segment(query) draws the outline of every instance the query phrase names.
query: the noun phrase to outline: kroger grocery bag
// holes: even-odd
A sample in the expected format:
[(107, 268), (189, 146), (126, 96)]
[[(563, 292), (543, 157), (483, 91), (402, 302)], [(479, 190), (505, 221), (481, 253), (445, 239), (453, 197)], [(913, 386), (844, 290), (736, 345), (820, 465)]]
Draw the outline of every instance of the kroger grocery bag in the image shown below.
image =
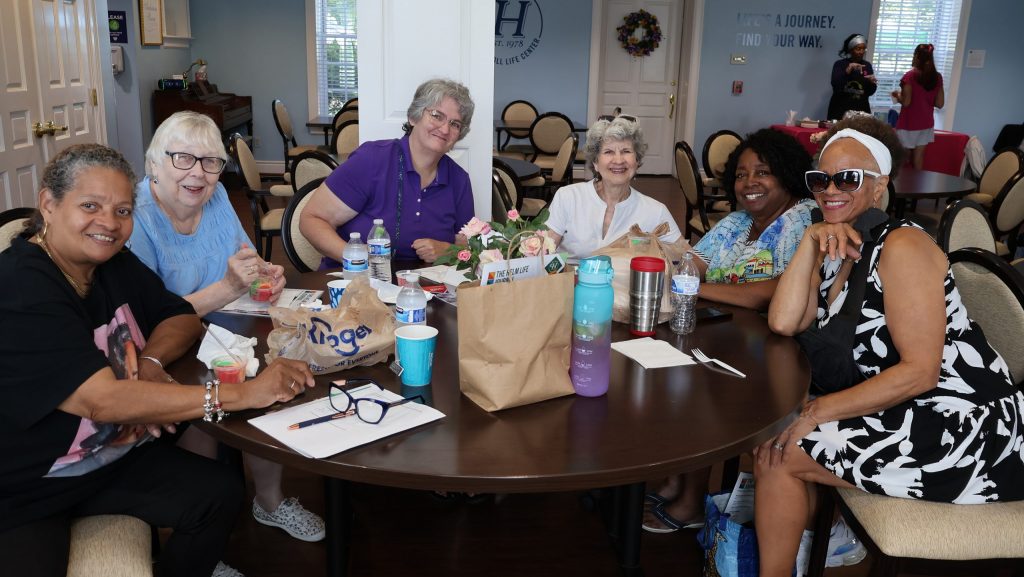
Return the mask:
[(461, 391), (483, 409), (493, 411), (537, 402), (574, 393), (568, 372), (571, 342), (574, 281), (572, 273), (559, 273), (483, 286), (462, 285), (458, 288), (459, 376)]
[(673, 261), (678, 261), (684, 252), (689, 246), (682, 237), (673, 243), (664, 243), (660, 241), (660, 236), (669, 232), (668, 223), (662, 223), (650, 232), (644, 232), (635, 223), (628, 232), (609, 244), (596, 250), (592, 256), (606, 255), (612, 258), (612, 268), (616, 273), (613, 278), (612, 284), (614, 292), (613, 311), (613, 320), (617, 322), (628, 323), (630, 315), (630, 261), (636, 256), (649, 256), (663, 259), (666, 264), (658, 323), (665, 322), (671, 318), (673, 312), (671, 300), (671, 279), (674, 270)]
[(328, 308), (315, 312), (302, 308), (295, 310), (282, 307), (273, 307), (269, 310), (274, 327), (267, 337), (269, 351), (265, 358), (268, 364), (278, 357), (307, 361), (313, 374), (326, 374), (357, 366), (365, 366), (383, 362), (393, 353), (395, 344), (395, 318), (388, 306), (381, 301), (370, 284), (367, 276), (363, 275), (352, 281), (346, 289), (337, 308)]

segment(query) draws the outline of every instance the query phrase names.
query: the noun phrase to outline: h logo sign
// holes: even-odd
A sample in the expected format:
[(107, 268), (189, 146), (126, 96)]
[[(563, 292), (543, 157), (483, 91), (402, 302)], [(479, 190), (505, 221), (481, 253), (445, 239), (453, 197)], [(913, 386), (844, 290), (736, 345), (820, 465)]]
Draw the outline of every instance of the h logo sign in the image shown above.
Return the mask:
[(495, 37), (503, 37), (502, 29), (504, 24), (514, 22), (516, 25), (515, 31), (512, 36), (515, 38), (520, 38), (524, 37), (523, 30), (531, 0), (518, 0), (518, 16), (514, 17), (506, 17), (506, 11), (511, 0), (496, 0), (497, 5), (495, 27)]

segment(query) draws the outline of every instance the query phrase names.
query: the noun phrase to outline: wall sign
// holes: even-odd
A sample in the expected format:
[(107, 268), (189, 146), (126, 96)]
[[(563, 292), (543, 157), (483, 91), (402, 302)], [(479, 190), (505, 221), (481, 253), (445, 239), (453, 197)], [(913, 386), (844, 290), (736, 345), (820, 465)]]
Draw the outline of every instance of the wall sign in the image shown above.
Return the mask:
[(823, 47), (821, 34), (813, 33), (819, 30), (831, 30), (836, 28), (835, 16), (824, 14), (766, 13), (738, 12), (736, 21), (740, 31), (736, 33), (736, 45), (741, 47), (764, 48), (804, 48), (817, 49)]
[(163, 44), (162, 5), (162, 0), (139, 0), (140, 34), (142, 46), (158, 46)]
[(495, 49), (494, 64), (503, 66), (514, 65), (524, 61), (534, 53), (540, 44), (543, 31), (543, 18), (538, 0), (496, 0), (495, 27)]
[(108, 24), (111, 43), (126, 44), (127, 42), (126, 15), (126, 11), (108, 11)]

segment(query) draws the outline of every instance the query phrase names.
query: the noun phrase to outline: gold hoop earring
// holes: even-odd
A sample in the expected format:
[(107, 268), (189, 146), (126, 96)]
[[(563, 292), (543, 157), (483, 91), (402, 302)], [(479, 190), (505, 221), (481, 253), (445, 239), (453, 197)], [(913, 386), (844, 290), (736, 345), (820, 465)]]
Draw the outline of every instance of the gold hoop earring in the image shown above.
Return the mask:
[(41, 233), (41, 237), (44, 241), (45, 240), (48, 229), (48, 224), (49, 223), (44, 220), (44, 225), (43, 229)]

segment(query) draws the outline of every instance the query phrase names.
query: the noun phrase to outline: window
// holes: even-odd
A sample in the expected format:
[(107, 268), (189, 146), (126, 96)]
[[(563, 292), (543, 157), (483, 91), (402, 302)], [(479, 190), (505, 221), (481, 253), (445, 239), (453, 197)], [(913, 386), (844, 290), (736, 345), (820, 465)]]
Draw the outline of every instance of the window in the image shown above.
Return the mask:
[(871, 61), (878, 81), (878, 89), (870, 100), (873, 110), (886, 110), (893, 104), (889, 94), (899, 86), (899, 82), (903, 75), (912, 68), (913, 52), (918, 44), (929, 43), (935, 45), (933, 54), (936, 67), (943, 77), (947, 104), (951, 99), (949, 94), (952, 87), (954, 63), (957, 56), (957, 44), (961, 15), (961, 0), (878, 0), (878, 10)]
[(310, 110), (319, 115), (329, 116), (335, 114), (346, 101), (357, 96), (358, 92), (356, 18), (357, 0), (314, 0), (310, 38), (315, 44), (310, 48), (311, 64), (311, 81)]

